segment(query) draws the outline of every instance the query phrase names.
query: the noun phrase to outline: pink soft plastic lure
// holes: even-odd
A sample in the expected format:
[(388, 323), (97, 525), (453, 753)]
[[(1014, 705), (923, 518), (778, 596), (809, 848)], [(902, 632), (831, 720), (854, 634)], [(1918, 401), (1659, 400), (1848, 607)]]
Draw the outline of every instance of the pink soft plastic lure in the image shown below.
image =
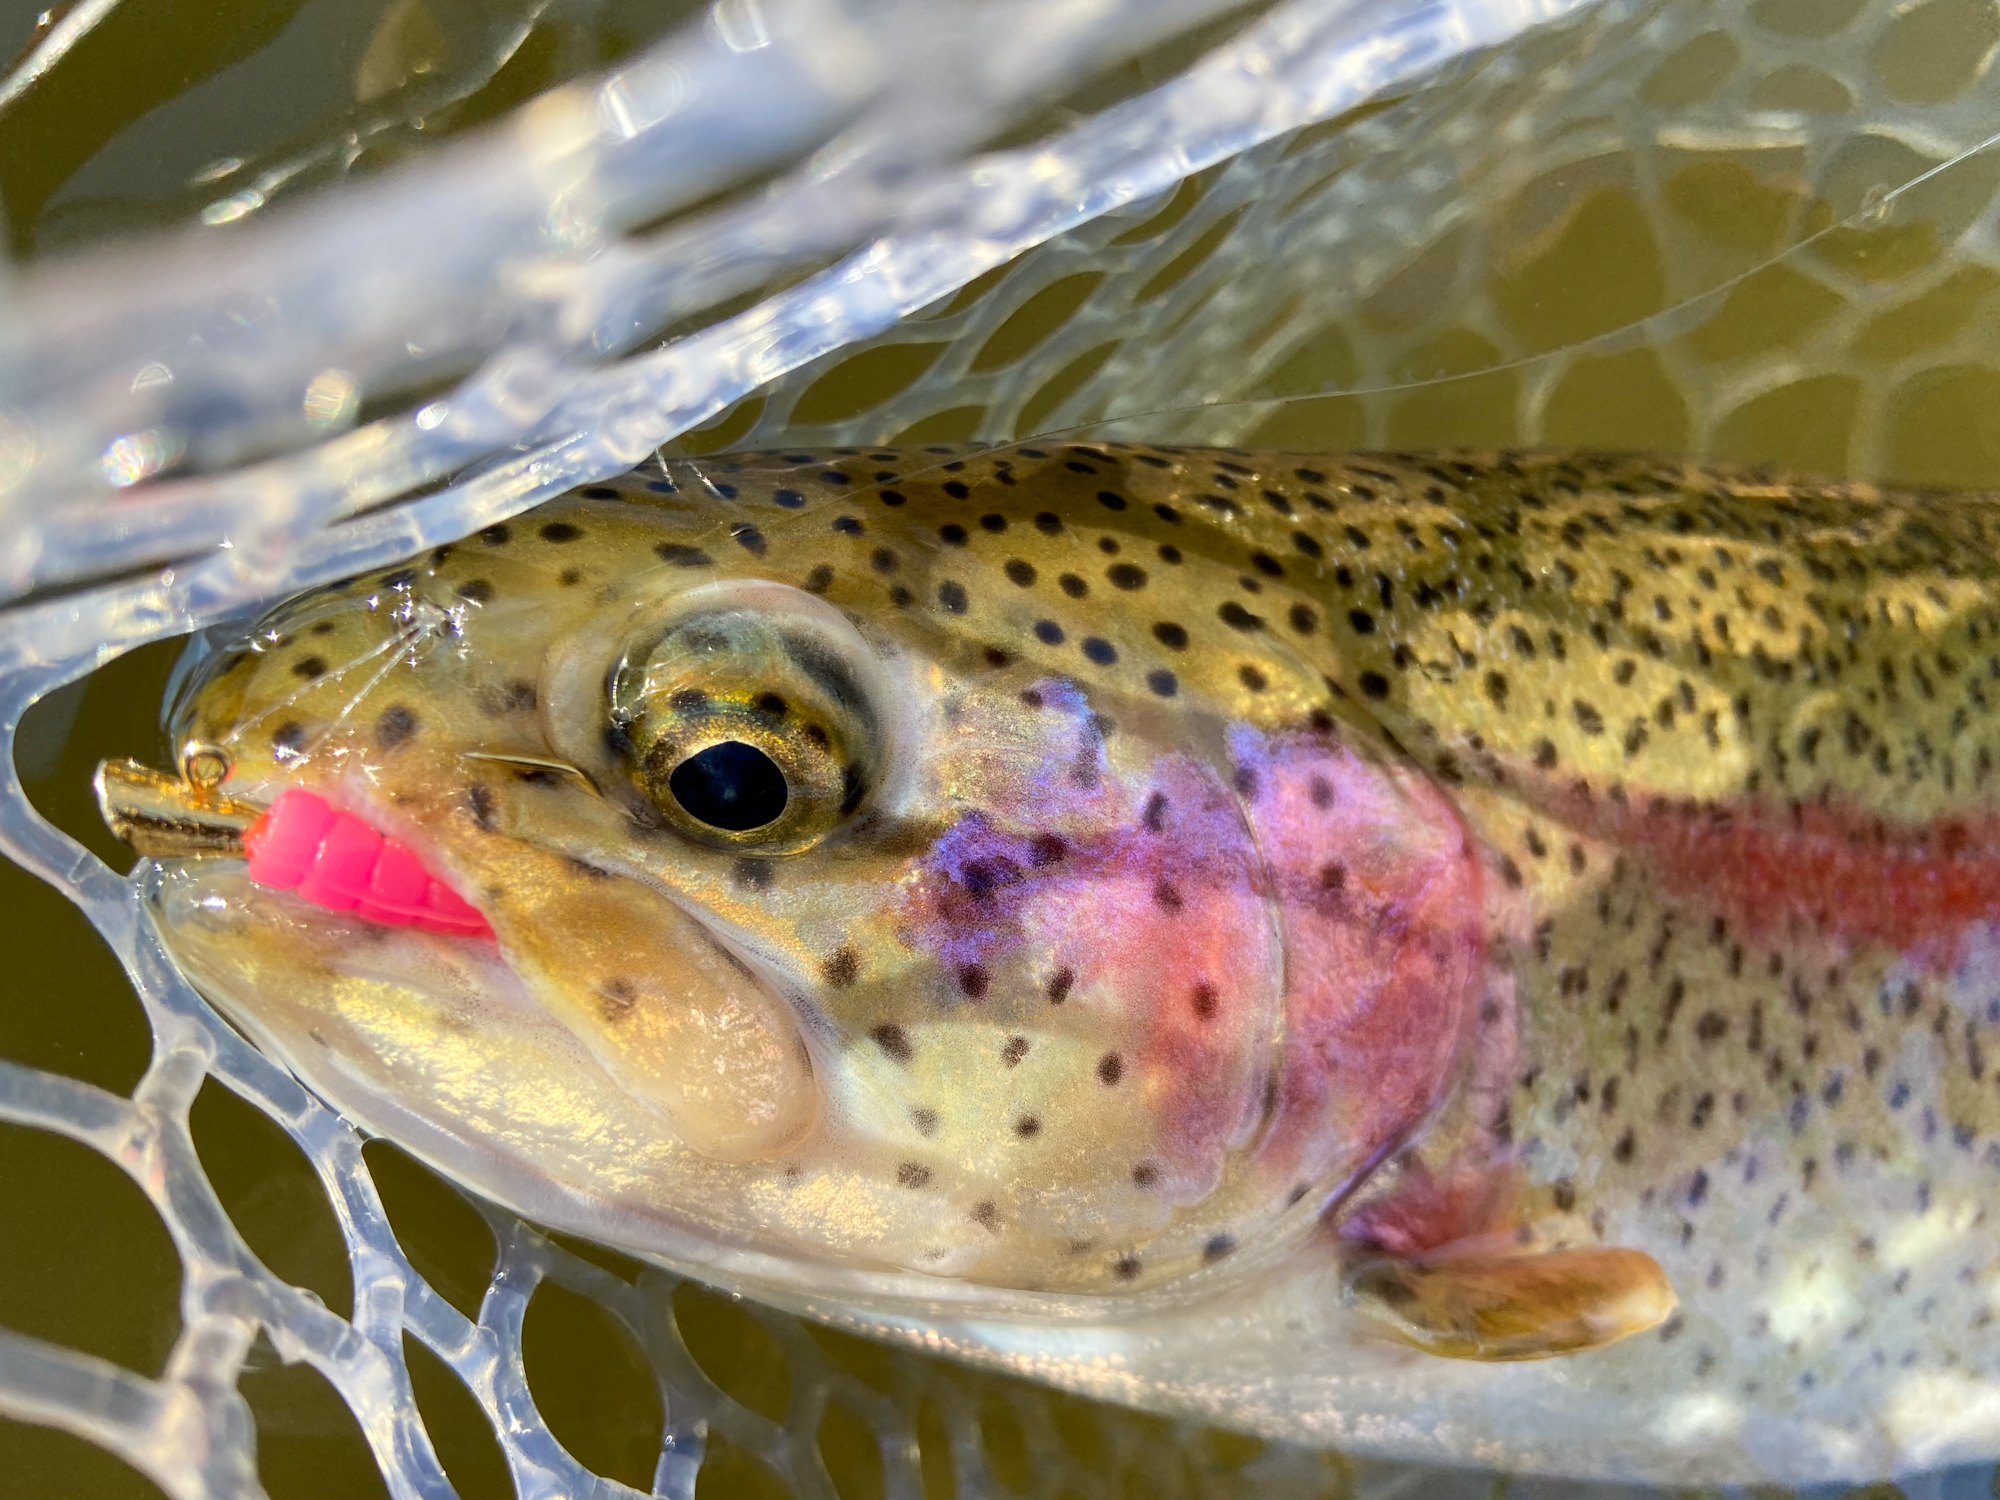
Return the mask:
[(444, 934), (474, 936), (491, 934), (484, 916), (427, 871), (415, 852), (313, 792), (295, 788), (285, 791), (243, 836), (250, 879), (256, 884), (293, 893), (312, 904), (333, 911), (348, 911), (377, 924), (416, 927)]

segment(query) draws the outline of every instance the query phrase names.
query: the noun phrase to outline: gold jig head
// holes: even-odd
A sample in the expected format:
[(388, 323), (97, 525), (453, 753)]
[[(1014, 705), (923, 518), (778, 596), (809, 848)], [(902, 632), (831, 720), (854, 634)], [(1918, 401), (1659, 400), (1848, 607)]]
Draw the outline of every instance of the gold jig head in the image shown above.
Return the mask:
[(243, 835), (264, 811), (256, 805), (220, 795), (217, 788), (228, 773), (228, 759), (212, 745), (190, 745), (182, 754), (183, 775), (173, 776), (129, 759), (101, 761), (92, 781), (101, 816), (114, 835), (144, 856), (163, 858), (243, 854)]

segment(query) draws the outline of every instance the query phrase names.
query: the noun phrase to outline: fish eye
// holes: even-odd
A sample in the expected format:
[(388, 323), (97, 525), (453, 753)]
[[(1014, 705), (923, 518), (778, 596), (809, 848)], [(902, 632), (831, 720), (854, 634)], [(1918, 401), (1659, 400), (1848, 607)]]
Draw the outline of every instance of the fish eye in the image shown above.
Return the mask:
[(636, 787), (672, 829), (693, 842), (770, 854), (797, 852), (812, 846), (855, 815), (877, 780), (882, 756), (866, 663), (829, 631), (774, 610), (737, 607), (695, 613), (629, 641), (608, 677), (609, 746)]
[(691, 817), (708, 826), (736, 834), (768, 826), (782, 816), (790, 796), (783, 772), (769, 756), (751, 744), (729, 739), (712, 745), (684, 759), (668, 776), (668, 787), (675, 801)]

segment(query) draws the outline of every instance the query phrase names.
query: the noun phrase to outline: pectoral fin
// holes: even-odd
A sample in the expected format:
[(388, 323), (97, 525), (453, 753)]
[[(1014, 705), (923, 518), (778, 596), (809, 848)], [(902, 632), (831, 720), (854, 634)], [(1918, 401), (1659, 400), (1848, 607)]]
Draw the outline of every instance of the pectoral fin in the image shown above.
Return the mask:
[(1664, 1322), (1678, 1301), (1662, 1269), (1649, 1255), (1630, 1249), (1593, 1247), (1514, 1255), (1441, 1253), (1417, 1259), (1372, 1258), (1350, 1269), (1345, 1286), (1349, 1302), (1403, 1341), (1443, 1357), (1491, 1361), (1547, 1358), (1601, 1347)]

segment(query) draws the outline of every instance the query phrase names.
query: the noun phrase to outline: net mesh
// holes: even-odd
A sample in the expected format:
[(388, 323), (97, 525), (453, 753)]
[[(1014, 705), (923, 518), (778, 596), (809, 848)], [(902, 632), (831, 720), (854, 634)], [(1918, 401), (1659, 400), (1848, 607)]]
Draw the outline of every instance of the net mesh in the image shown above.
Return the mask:
[[(37, 698), (123, 651), (449, 539), (648, 456), (778, 444), (997, 441), (1050, 431), (1303, 447), (1543, 441), (1655, 447), (1918, 480), (1992, 483), (2000, 474), (2000, 263), (1993, 0), (1653, 0), (1301, 1), (1248, 13), (1194, 0), (1026, 0), (980, 5), (725, 2), (597, 84), (544, 97), (495, 134), (307, 201), (267, 225), (254, 183), (204, 206), (225, 239), (171, 239), (23, 274), (0, 334), (0, 719), (10, 737)], [(179, 1261), (181, 1331), (157, 1377), (0, 1328), (0, 1413), (66, 1428), (118, 1454), (176, 1498), (262, 1494), (244, 1371), (273, 1359), (318, 1370), (352, 1411), (391, 1496), (454, 1494), (420, 1410), (406, 1338), (436, 1357), (479, 1404), (520, 1497), (655, 1494), (1449, 1493), (1462, 1481), (1117, 1413), (820, 1331), (765, 1309), (713, 1307), (673, 1276), (562, 1243), (481, 1203), (497, 1252), (471, 1297), (448, 1298), (391, 1228), (383, 1157), (213, 1016), (151, 941), (122, 878), (34, 812), (9, 761), (0, 842), (78, 903), (127, 968), (153, 1037), (152, 1059), (131, 1095), (0, 1060), (0, 1119), (67, 1137), (122, 1168), (157, 1211)], [(313, 1166), (345, 1243), (354, 1296), (345, 1317), (253, 1255), (197, 1156), (188, 1111), (211, 1077), (279, 1123)], [(530, 1302), (552, 1289), (603, 1311), (638, 1350), (660, 1413), (650, 1471), (607, 1478), (564, 1449), (544, 1419), (523, 1350)], [(724, 1317), (788, 1376), (760, 1394), (694, 1357), (702, 1320)], [(1135, 91), (1121, 62), (1193, 34), (1195, 58), (1165, 83)]]

